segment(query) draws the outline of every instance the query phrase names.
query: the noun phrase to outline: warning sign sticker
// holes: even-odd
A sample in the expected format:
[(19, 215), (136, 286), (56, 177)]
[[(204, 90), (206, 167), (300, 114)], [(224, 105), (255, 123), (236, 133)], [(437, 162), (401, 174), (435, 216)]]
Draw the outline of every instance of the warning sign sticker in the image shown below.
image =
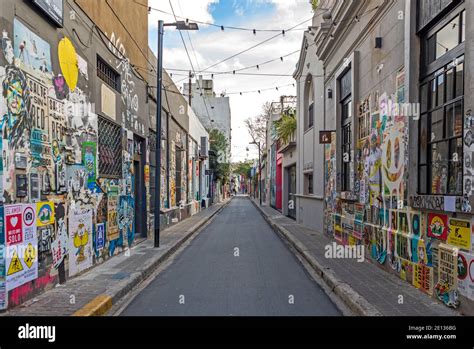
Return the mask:
[(23, 270), (23, 267), (17, 252), (15, 249), (13, 252), (13, 255), (9, 264), (7, 275), (9, 276), (19, 272)]
[(35, 280), (38, 276), (38, 258), (37, 253), (38, 243), (36, 223), (36, 209), (35, 205), (22, 204), (18, 205), (6, 205), (4, 211), (6, 246), (5, 267), (6, 265), (6, 283), (7, 291), (14, 289), (30, 281)]

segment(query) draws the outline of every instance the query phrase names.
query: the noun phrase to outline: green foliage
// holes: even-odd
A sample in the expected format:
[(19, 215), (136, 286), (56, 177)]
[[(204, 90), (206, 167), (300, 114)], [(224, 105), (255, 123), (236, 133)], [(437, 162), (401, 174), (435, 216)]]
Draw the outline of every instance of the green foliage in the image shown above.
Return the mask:
[(313, 12), (315, 12), (317, 9), (319, 5), (319, 0), (311, 0), (311, 3)]
[(277, 137), (281, 139), (283, 143), (288, 143), (296, 130), (297, 127), (296, 112), (294, 109), (287, 109), (282, 115), (282, 117), (274, 123)]
[(213, 170), (217, 180), (220, 180), (224, 184), (229, 183), (230, 171), (230, 164), (227, 158), (228, 151), (229, 147), (228, 141), (224, 134), (216, 129), (212, 129), (209, 134), (210, 140), (210, 147), (211, 153), (209, 159), (210, 165), (210, 169)]
[(250, 178), (251, 173), (251, 169), (253, 166), (253, 161), (247, 161), (245, 162), (241, 162), (237, 164), (234, 164), (234, 168), (235, 168), (233, 172), (240, 175), (244, 176), (246, 178)]

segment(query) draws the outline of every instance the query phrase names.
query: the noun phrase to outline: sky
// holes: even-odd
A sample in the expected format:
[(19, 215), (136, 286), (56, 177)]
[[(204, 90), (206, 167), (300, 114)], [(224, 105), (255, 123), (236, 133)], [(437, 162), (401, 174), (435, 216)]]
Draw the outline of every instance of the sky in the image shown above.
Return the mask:
[[(176, 15), (195, 20), (224, 26), (224, 31), (217, 27), (199, 24), (199, 31), (182, 32), (194, 69), (197, 72), (271, 37), (278, 32), (257, 32), (226, 29), (225, 25), (255, 29), (270, 29), (285, 30), (305, 21), (294, 30), (279, 36), (245, 53), (213, 67), (208, 71), (230, 71), (244, 67), (253, 66), (268, 60), (274, 59), (300, 49), (304, 31), (311, 24), (312, 12), (309, 0), (170, 0)], [(249, 73), (282, 74), (289, 76), (214, 75), (214, 89), (217, 95), (223, 92), (229, 93), (232, 117), (232, 161), (240, 161), (257, 158), (258, 153), (255, 145), (249, 145), (251, 139), (244, 124), (245, 119), (260, 114), (264, 103), (278, 101), (280, 95), (296, 95), (296, 87), (290, 86), (295, 82), (292, 76), (300, 54), (296, 53), (281, 60), (243, 71)], [(163, 61), (164, 68), (174, 68), (192, 70), (190, 62), (178, 31), (165, 26)], [(156, 55), (157, 49), (157, 23), (160, 18), (166, 23), (175, 21), (173, 16), (152, 9), (149, 15), (149, 44)], [(149, 7), (172, 13), (169, 0), (149, 0)], [(187, 81), (186, 72), (168, 70), (178, 87), (182, 87), (183, 83)], [(230, 94), (234, 92), (251, 91), (272, 88), (272, 90), (245, 94)], [(208, 72), (203, 72), (203, 78), (212, 78)], [(275, 86), (291, 85), (275, 90)]]

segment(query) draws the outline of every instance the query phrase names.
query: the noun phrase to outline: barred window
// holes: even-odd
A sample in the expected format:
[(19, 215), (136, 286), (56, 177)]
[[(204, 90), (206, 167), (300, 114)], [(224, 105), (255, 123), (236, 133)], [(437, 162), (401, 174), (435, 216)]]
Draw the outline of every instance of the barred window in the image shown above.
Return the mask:
[(122, 174), (122, 144), (121, 127), (103, 117), (99, 116), (98, 118), (99, 142), (99, 174), (101, 177), (120, 178)]
[(120, 75), (108, 64), (99, 56), (97, 54), (97, 76), (107, 84), (115, 90), (120, 93), (121, 91), (120, 87), (121, 85), (120, 79)]

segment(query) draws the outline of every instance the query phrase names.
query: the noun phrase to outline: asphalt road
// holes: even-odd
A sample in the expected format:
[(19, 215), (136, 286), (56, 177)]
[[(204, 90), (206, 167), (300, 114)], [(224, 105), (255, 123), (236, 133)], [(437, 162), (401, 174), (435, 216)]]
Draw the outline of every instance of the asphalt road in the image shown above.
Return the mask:
[(163, 271), (135, 297), (121, 315), (126, 316), (146, 315), (161, 316), (173, 315), (178, 316), (192, 316), (196, 315), (209, 316), (241, 315), (250, 316), (293, 316), (342, 315), (320, 287), (313, 281), (293, 254), (272, 230), (249, 200), (244, 197), (236, 197), (196, 237), (175, 259), (172, 264)]

